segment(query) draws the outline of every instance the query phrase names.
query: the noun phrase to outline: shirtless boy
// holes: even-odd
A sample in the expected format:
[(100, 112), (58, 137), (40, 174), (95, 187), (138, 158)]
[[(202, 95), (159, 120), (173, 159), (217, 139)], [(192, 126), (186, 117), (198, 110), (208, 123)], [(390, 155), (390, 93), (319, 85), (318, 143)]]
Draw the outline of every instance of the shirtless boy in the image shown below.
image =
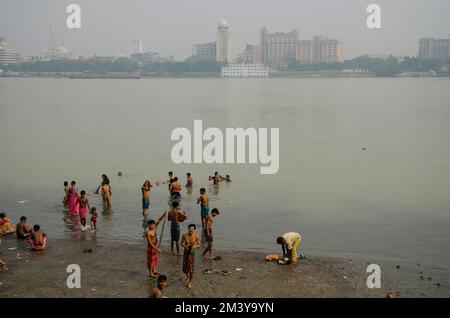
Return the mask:
[(206, 253), (210, 253), (209, 254), (208, 260), (212, 260), (212, 251), (213, 241), (212, 228), (213, 218), (220, 214), (219, 213), (218, 209), (214, 208), (211, 211), (211, 212), (206, 219), (205, 230), (205, 234), (208, 245), (204, 252), (203, 252), (202, 256), (205, 257)]
[(32, 231), (31, 227), (30, 227), (26, 224), (27, 220), (28, 219), (24, 216), (23, 215), (20, 219), (20, 223), (17, 224), (16, 229), (16, 235), (17, 239), (24, 239), (30, 236)]
[(174, 245), (176, 245), (176, 249), (177, 251), (176, 255), (181, 256), (179, 252), (180, 229), (180, 222), (186, 218), (186, 212), (181, 212), (179, 205), (180, 204), (176, 201), (172, 203), (172, 209), (169, 211), (168, 216), (168, 220), (171, 221), (171, 250), (172, 254), (176, 254), (174, 252)]
[(78, 198), (81, 227), (82, 231), (85, 231), (86, 229), (86, 220), (88, 209), (90, 208), (89, 203), (89, 201), (84, 190), (83, 189), (80, 193), (80, 197)]
[(191, 174), (192, 173), (187, 173), (186, 189), (187, 188), (191, 188), (193, 185), (193, 180)]
[(196, 228), (195, 224), (190, 224), (188, 227), (188, 233), (184, 234), (181, 241), (181, 245), (184, 249), (183, 261), (183, 265), (182, 269), (186, 276), (187, 288), (192, 288), (192, 283), (194, 271), (195, 254), (195, 250), (200, 246), (200, 240), (199, 236), (195, 232)]
[(40, 226), (36, 224), (36, 225), (33, 226), (33, 231), (31, 235), (32, 241), (33, 239), (34, 246), (39, 247), (43, 245), (44, 243), (44, 238), (46, 235), (41, 229), (40, 231)]
[(209, 209), (209, 198), (207, 194), (206, 195), (206, 190), (205, 188), (201, 188), (200, 191), (200, 195), (197, 199), (197, 204), (199, 204), (200, 202), (201, 208), (201, 215), (202, 227), (202, 231), (204, 231), (205, 227), (205, 222), (207, 215), (208, 217)]
[(101, 187), (101, 191), (103, 200), (103, 204), (105, 207), (109, 207), (111, 206), (111, 202), (112, 190), (108, 180), (104, 183), (102, 183)]
[(157, 221), (151, 220), (148, 223), (149, 227), (145, 234), (147, 241), (147, 265), (149, 272), (149, 278), (156, 278), (156, 275), (161, 274), (156, 271), (156, 267), (158, 264), (158, 254), (160, 250), (157, 244), (157, 227), (164, 218), (167, 212), (167, 210)]
[(150, 298), (162, 298), (162, 290), (167, 284), (167, 277), (164, 275), (159, 275), (157, 281), (157, 286), (151, 290), (149, 297)]
[(226, 179), (224, 178), (216, 171), (214, 174), (214, 176), (209, 176), (209, 180), (213, 180), (213, 184), (216, 185), (222, 180)]
[(181, 186), (180, 182), (179, 182), (177, 177), (176, 176), (173, 180), (173, 181), (170, 186), (170, 190), (172, 198), (177, 199), (181, 197), (181, 193), (180, 195), (181, 190)]
[(151, 184), (149, 180), (146, 180), (141, 188), (142, 196), (142, 204), (144, 220), (146, 220), (148, 216), (148, 211), (150, 203), (150, 193), (152, 185)]

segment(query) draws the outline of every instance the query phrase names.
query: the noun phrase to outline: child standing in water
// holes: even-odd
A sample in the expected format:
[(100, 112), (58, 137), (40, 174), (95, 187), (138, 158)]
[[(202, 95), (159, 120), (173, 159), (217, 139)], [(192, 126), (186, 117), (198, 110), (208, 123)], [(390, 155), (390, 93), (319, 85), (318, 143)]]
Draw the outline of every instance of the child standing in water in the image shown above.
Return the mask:
[(181, 186), (180, 182), (179, 182), (177, 177), (175, 177), (172, 182), (170, 188), (171, 193), (171, 197), (174, 199), (179, 199), (181, 196), (180, 191), (181, 193)]
[(146, 180), (141, 188), (142, 198), (142, 204), (144, 220), (146, 220), (148, 216), (148, 211), (150, 203), (150, 199), (151, 189), (152, 186), (149, 180)]
[(219, 174), (217, 171), (214, 174), (214, 176), (209, 176), (209, 181), (213, 180), (213, 184), (216, 185), (218, 185), (220, 181), (224, 180), (225, 178), (220, 175)]
[(84, 231), (86, 230), (86, 222), (87, 212), (90, 207), (89, 206), (89, 201), (84, 190), (80, 192), (81, 196), (78, 198), (78, 202), (80, 209), (79, 213), (80, 213), (81, 230)]
[(208, 216), (205, 223), (205, 234), (208, 245), (206, 249), (205, 249), (203, 253), (203, 257), (205, 257), (206, 253), (210, 253), (209, 254), (208, 260), (212, 260), (212, 253), (213, 241), (212, 228), (213, 218), (220, 214), (217, 208), (213, 208), (211, 212)]
[(179, 203), (175, 201), (175, 202), (172, 203), (172, 209), (169, 211), (168, 215), (168, 219), (171, 223), (171, 250), (172, 254), (176, 254), (174, 252), (174, 245), (176, 245), (176, 249), (177, 251), (176, 255), (181, 256), (179, 251), (180, 229), (180, 222), (181, 222), (186, 219), (186, 212), (182, 213), (180, 210)]
[(94, 207), (92, 207), (90, 211), (91, 217), (90, 222), (91, 230), (94, 231), (96, 230), (97, 215), (96, 208)]
[(193, 180), (191, 176), (191, 173), (187, 173), (186, 189), (187, 188), (191, 188), (193, 185)]
[(200, 191), (200, 195), (197, 200), (197, 204), (199, 204), (200, 202), (201, 208), (201, 216), (202, 226), (202, 230), (204, 233), (205, 226), (205, 222), (207, 217), (209, 213), (209, 199), (207, 193), (206, 195), (206, 190), (205, 188), (201, 188)]
[(64, 207), (66, 207), (68, 203), (69, 193), (69, 189), (68, 182), (66, 181), (64, 181), (64, 188), (65, 196), (63, 201)]

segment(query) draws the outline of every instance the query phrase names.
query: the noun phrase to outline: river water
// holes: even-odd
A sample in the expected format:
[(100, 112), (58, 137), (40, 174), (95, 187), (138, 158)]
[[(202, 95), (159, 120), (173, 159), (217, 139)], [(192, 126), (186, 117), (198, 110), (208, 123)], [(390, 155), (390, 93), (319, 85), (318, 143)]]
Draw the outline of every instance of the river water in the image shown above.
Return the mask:
[[(52, 240), (57, 238), (92, 239), (94, 234), (80, 231), (67, 220), (62, 205), (64, 180), (76, 180), (80, 190), (87, 190), (92, 205), (100, 211), (97, 238), (143, 243), (140, 187), (148, 177), (154, 185), (151, 200), (151, 217), (159, 216), (167, 206), (167, 185), (156, 186), (156, 182), (166, 180), (168, 171), (172, 169), (184, 185), (186, 172), (191, 172), (194, 180), (193, 193), (182, 192), (182, 208), (188, 212), (191, 222), (200, 224), (200, 212), (195, 200), (201, 187), (205, 187), (210, 195), (210, 205), (221, 211), (214, 224), (215, 244), (218, 248), (277, 251), (276, 237), (288, 231), (299, 231), (302, 236), (301, 251), (308, 254), (427, 264), (444, 269), (450, 269), (450, 79), (212, 79), (74, 80), (66, 79), (0, 78), (0, 208), (16, 223), (21, 215), (27, 215), (31, 224), (39, 223)], [(275, 127), (280, 129), (280, 170), (274, 175), (260, 175), (260, 164), (173, 164), (170, 154), (175, 142), (169, 138), (174, 128), (185, 127), (193, 131), (194, 119), (202, 119), (204, 128)], [(112, 210), (103, 211), (99, 197), (93, 194), (100, 181), (101, 173), (110, 176), (113, 191)], [(233, 181), (214, 188), (207, 179), (216, 169), (223, 175), (230, 174)], [(163, 242), (168, 242), (171, 232), (166, 228)]]

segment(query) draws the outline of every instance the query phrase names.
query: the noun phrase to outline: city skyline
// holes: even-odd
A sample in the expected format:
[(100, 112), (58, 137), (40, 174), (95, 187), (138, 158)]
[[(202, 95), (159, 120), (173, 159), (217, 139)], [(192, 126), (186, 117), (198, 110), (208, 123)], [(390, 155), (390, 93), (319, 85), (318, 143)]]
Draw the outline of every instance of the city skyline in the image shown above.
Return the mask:
[(82, 10), (82, 28), (78, 30), (69, 30), (65, 25), (67, 0), (56, 4), (47, 0), (36, 3), (24, 0), (14, 1), (2, 1), (0, 13), (0, 33), (16, 51), (28, 56), (40, 55), (41, 49), (46, 48), (48, 41), (48, 24), (53, 24), (57, 47), (64, 43), (73, 51), (85, 56), (99, 55), (108, 57), (116, 52), (128, 56), (130, 41), (138, 39), (142, 40), (145, 51), (156, 51), (164, 55), (180, 56), (187, 55), (194, 43), (207, 43), (216, 39), (217, 23), (222, 19), (226, 19), (233, 34), (233, 58), (243, 51), (247, 44), (257, 45), (259, 41), (259, 28), (266, 27), (273, 32), (287, 32), (298, 29), (300, 39), (309, 39), (316, 35), (325, 35), (329, 37), (343, 40), (346, 44), (345, 49), (347, 59), (366, 54), (387, 54), (416, 56), (418, 52), (417, 40), (425, 37), (448, 38), (450, 27), (450, 20), (446, 19), (445, 11), (450, 9), (450, 3), (439, 0), (433, 0), (434, 7), (419, 2), (399, 1), (394, 4), (384, 0), (378, 2), (382, 8), (382, 30), (370, 30), (365, 26), (367, 4), (362, 1), (350, 0), (344, 8), (328, 0), (313, 1), (261, 1), (233, 6), (234, 1), (212, 5), (202, 0), (189, 1), (190, 7), (178, 0), (154, 8), (155, 3), (136, 0), (131, 3), (117, 2), (108, 5), (103, 1), (99, 1), (94, 4), (84, 0), (77, 1)]

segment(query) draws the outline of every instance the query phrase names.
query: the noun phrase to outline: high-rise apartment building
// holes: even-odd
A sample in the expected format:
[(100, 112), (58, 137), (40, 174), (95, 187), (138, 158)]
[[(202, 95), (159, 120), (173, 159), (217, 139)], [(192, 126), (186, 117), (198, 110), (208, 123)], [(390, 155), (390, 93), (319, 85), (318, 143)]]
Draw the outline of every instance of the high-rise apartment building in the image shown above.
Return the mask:
[(259, 46), (255, 45), (247, 44), (247, 45), (243, 52), (238, 54), (237, 61), (237, 63), (258, 64), (260, 63), (260, 59)]
[(288, 33), (281, 32), (273, 33), (268, 33), (267, 29), (263, 27), (260, 31), (260, 47), (261, 61), (263, 64), (278, 68), (286, 68), (290, 61), (296, 59), (296, 52), (299, 39), (299, 34), (297, 30), (293, 30)]
[(341, 62), (344, 60), (344, 44), (342, 41), (334, 39), (329, 39), (324, 36), (314, 36), (312, 40), (300, 40), (298, 46), (297, 45), (296, 60), (305, 64), (332, 63)]
[(437, 39), (431, 37), (427, 38), (421, 38), (419, 41), (419, 52), (418, 57), (424, 59), (428, 59), (445, 60), (449, 58), (450, 54), (450, 47), (449, 45), (450, 39)]
[(448, 58), (449, 54), (449, 40), (447, 39), (437, 39), (433, 41), (432, 50), (432, 58), (435, 59), (441, 60), (445, 60)]
[(216, 61), (223, 63), (232, 63), (232, 33), (228, 31), (228, 24), (226, 20), (220, 20), (217, 31), (216, 50)]
[(312, 64), (313, 62), (313, 44), (312, 40), (300, 40), (297, 47), (296, 56), (296, 60), (304, 64)]
[(196, 60), (200, 61), (201, 60), (216, 61), (217, 56), (216, 51), (216, 42), (211, 42), (207, 43), (199, 44), (194, 44), (192, 47), (191, 57)]
[(132, 40), (130, 43), (130, 55), (135, 54), (142, 54), (143, 52), (143, 44), (142, 40)]

